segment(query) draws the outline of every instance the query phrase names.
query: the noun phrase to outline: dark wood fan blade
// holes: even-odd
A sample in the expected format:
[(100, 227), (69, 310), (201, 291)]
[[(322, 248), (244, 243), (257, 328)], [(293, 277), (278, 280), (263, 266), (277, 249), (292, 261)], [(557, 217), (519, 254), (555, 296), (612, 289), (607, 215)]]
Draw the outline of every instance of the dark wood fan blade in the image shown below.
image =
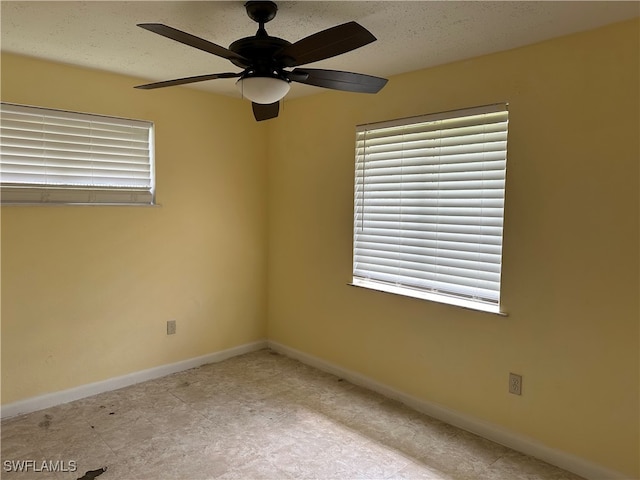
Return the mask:
[(332, 70), (303, 68), (301, 69), (294, 69), (291, 73), (290, 79), (295, 82), (312, 85), (325, 88), (361, 93), (376, 93), (384, 87), (388, 80), (383, 78), (356, 73)]
[(361, 47), (377, 40), (369, 31), (354, 21), (330, 28), (304, 38), (282, 49), (276, 56), (277, 60), (281, 62), (284, 67), (292, 67), (307, 64), (339, 55)]
[(187, 45), (229, 60), (235, 64), (244, 67), (249, 65), (249, 60), (228, 49), (191, 34), (184, 32), (163, 24), (153, 23), (146, 23), (144, 24), (138, 24), (138, 26), (152, 32)]
[(283, 71), (284, 76), (290, 81), (292, 81), (302, 83), (309, 77), (309, 74), (304, 71), (306, 70), (300, 69), (293, 69), (295, 70), (289, 72), (287, 71)]
[(220, 73), (216, 74), (212, 74), (188, 77), (177, 79), (158, 82), (136, 86), (133, 88), (142, 89), (153, 89), (166, 87), (186, 84), (210, 80), (222, 78), (229, 78), (240, 77), (242, 73)]
[(261, 121), (266, 120), (277, 117), (279, 112), (279, 101), (271, 104), (259, 104), (252, 101), (252, 105), (254, 116), (257, 121)]

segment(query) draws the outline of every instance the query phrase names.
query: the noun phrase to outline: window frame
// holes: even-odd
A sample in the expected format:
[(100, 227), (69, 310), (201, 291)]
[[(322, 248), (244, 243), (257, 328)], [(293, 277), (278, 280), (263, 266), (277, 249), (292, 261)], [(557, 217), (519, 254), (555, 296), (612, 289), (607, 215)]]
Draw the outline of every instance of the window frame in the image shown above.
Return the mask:
[[(508, 122), (508, 102), (356, 126), (356, 134), (352, 278), (350, 285), (492, 313), (505, 315), (501, 308), (502, 274), (502, 250), (504, 234), (504, 201), (506, 193), (506, 177)], [(461, 226), (481, 230), (485, 218), (492, 218), (486, 222), (500, 226), (485, 229), (488, 233), (474, 234), (478, 238), (477, 259), (468, 265), (478, 265), (478, 270), (465, 266), (466, 272), (459, 276), (463, 283), (459, 287), (442, 272), (461, 255), (472, 255), (474, 250), (455, 246), (443, 256), (439, 252), (447, 249), (439, 247), (440, 236), (446, 236), (447, 229), (459, 227), (455, 222), (452, 227), (443, 224), (441, 217), (451, 220), (451, 208), (442, 208), (447, 214), (434, 214), (433, 210), (440, 211), (440, 192), (453, 192), (450, 171), (445, 168), (441, 177), (441, 167), (455, 167), (454, 155), (447, 156), (444, 147), (457, 135), (459, 140), (451, 146), (466, 147), (464, 165), (474, 165), (469, 174), (472, 180), (480, 176), (480, 198), (468, 197), (482, 206), (473, 209), (467, 200), (461, 201)], [(471, 123), (467, 130), (482, 130), (481, 141), (469, 140), (472, 136), (453, 126), (459, 119), (463, 126), (468, 119)], [(452, 137), (439, 133), (437, 149), (433, 147), (435, 140), (428, 135), (447, 131), (438, 124), (451, 126)], [(488, 253), (479, 253), (484, 241), (495, 242), (499, 230), (499, 246), (491, 246)], [(485, 189), (485, 172), (491, 170), (492, 178), (501, 178)], [(420, 201), (410, 200), (406, 209), (403, 196), (417, 191)], [(416, 222), (431, 229), (432, 233), (414, 232)], [(485, 291), (481, 284), (483, 275), (490, 279), (491, 288)], [(494, 208), (484, 208), (484, 202), (500, 190), (500, 197), (487, 202)], [(488, 130), (470, 121), (476, 117), (489, 125)], [(403, 168), (410, 172), (403, 175), (410, 180), (396, 179)], [(411, 147), (405, 150), (405, 135), (412, 140)], [(437, 166), (437, 173), (425, 174), (425, 169)], [(453, 288), (435, 279), (446, 277)], [(496, 149), (484, 160), (489, 147)], [(465, 238), (460, 244), (475, 245)], [(493, 115), (501, 119), (491, 124)], [(420, 139), (422, 147), (417, 147), (416, 137)], [(475, 287), (464, 286), (467, 280)], [(407, 156), (409, 167), (405, 164), (405, 151)], [(468, 294), (475, 289), (479, 295)], [(496, 132), (484, 133), (493, 128)], [(412, 271), (417, 278), (411, 279)], [(371, 134), (368, 146), (366, 139)], [(464, 175), (467, 170), (458, 170)], [(476, 279), (468, 280), (467, 275)]]
[[(155, 124), (150, 121), (4, 102), (0, 102), (0, 121), (2, 128), (0, 135), (0, 205), (5, 206), (28, 205), (110, 205), (155, 206)], [(49, 180), (46, 172), (47, 168), (74, 173), (62, 175), (66, 180)], [(106, 171), (111, 177), (108, 181)]]

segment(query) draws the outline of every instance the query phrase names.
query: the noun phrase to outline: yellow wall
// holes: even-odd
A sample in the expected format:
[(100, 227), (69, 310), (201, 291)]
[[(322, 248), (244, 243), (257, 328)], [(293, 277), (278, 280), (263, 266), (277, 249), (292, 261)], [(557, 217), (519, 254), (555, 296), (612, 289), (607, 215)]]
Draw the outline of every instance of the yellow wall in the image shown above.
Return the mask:
[[(518, 49), (394, 77), (376, 97), (332, 92), (289, 102), (281, 118), (270, 125), (269, 180), (269, 338), (365, 375), (410, 394), (487, 421), (629, 475), (638, 476), (639, 344), (639, 67), (638, 20)], [(346, 286), (351, 279), (354, 125), (496, 102), (509, 101), (510, 113), (503, 265), (503, 302), (508, 318)], [(507, 394), (508, 372), (523, 374), (523, 397)]]
[[(266, 338), (266, 158), (264, 151), (266, 129), (252, 120), (250, 107), (240, 100), (214, 96), (182, 87), (150, 92), (131, 88), (142, 81), (135, 79), (9, 55), (2, 55), (2, 101), (6, 101), (155, 121), (157, 192), (158, 207), (47, 207), (2, 207), (2, 404), (211, 353)], [(177, 335), (166, 336), (166, 320), (177, 319)]]
[[(145, 92), (133, 91), (134, 79), (7, 55), (2, 56), (2, 100), (153, 120), (156, 128), (158, 207), (2, 207), (2, 403), (6, 403), (189, 358), (267, 337), (347, 368), (422, 399), (441, 404), (632, 476), (638, 476), (639, 288), (638, 21), (633, 21), (520, 49), (394, 77), (380, 94), (373, 96), (331, 92), (287, 102), (279, 120), (256, 124), (247, 103), (182, 88)], [(504, 317), (349, 287), (351, 273), (354, 125), (501, 101), (511, 103), (503, 276)], [(523, 374), (524, 396), (507, 394), (509, 371)], [(178, 319), (178, 336), (165, 336), (165, 321)]]

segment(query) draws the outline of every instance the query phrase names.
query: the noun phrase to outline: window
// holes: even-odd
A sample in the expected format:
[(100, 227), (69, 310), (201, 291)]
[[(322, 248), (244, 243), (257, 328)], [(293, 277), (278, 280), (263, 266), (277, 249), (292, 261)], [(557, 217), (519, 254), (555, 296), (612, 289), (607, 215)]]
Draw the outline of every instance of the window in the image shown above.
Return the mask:
[(500, 288), (508, 115), (507, 104), (499, 104), (362, 126), (357, 127), (354, 227), (353, 285), (498, 313), (500, 308)]
[(2, 204), (62, 203), (67, 204), (154, 204), (153, 124), (149, 122), (2, 103), (0, 113), (0, 183)]

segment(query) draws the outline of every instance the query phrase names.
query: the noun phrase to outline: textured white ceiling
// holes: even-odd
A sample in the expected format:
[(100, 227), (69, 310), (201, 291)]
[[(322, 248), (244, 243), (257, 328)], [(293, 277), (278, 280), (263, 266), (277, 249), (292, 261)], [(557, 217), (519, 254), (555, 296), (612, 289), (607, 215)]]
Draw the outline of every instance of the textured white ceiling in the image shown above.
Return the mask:
[[(512, 48), (640, 16), (640, 1), (599, 1), (408, 1), (278, 1), (278, 15), (266, 27), (269, 34), (293, 42), (316, 32), (354, 19), (373, 33), (379, 40), (352, 52), (316, 63), (313, 67), (352, 71), (386, 77), (396, 74)], [(243, 1), (127, 1), (67, 1), (1, 1), (1, 50), (82, 66), (100, 69), (139, 77), (142, 83), (219, 72), (240, 71), (228, 61), (170, 40), (137, 27), (136, 23), (163, 23), (226, 47), (237, 38), (255, 35), (257, 26), (246, 14)], [(234, 86), (235, 78), (197, 83), (191, 87), (240, 97)], [(319, 92), (317, 88), (298, 84), (292, 87), (289, 97)]]

